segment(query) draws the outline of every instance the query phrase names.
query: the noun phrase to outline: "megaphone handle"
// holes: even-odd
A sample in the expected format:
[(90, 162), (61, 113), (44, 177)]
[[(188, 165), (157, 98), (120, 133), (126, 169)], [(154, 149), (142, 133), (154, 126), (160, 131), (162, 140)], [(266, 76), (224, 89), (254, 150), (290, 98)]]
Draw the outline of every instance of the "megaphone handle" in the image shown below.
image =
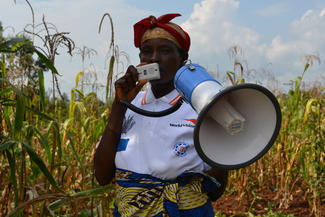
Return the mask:
[(120, 103), (128, 108), (133, 111), (139, 114), (150, 117), (160, 117), (168, 115), (174, 112), (180, 108), (183, 102), (183, 100), (181, 97), (177, 102), (176, 104), (169, 108), (165, 110), (157, 112), (154, 112), (141, 109), (128, 102), (124, 100), (120, 100)]

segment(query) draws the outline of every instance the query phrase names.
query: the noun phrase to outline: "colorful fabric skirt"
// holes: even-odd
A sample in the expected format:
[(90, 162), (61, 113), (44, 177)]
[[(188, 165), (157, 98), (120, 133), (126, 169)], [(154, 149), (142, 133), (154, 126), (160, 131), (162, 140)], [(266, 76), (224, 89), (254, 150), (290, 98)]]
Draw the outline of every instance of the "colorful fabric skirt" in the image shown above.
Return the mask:
[(209, 193), (217, 192), (221, 185), (213, 178), (201, 172), (193, 172), (189, 171), (182, 174), (174, 180), (164, 180), (145, 174), (140, 174), (125, 170), (117, 169), (116, 172), (116, 181), (117, 183), (114, 216), (119, 217), (143, 216), (148, 217), (192, 217), (214, 217), (213, 207), (208, 196)]

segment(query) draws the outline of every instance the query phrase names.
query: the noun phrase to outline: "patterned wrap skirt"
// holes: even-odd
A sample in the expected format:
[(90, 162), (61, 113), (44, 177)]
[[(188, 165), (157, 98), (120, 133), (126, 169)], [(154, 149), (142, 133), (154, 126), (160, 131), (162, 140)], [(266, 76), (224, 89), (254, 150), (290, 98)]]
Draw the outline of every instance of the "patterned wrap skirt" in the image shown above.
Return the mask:
[(221, 185), (218, 181), (202, 172), (190, 171), (185, 172), (179, 176), (174, 180), (164, 180), (145, 174), (140, 174), (126, 170), (118, 169), (116, 171), (116, 184), (117, 182), (114, 216), (119, 217), (143, 216), (148, 217), (192, 217), (213, 217), (214, 215), (212, 204), (208, 196), (209, 193), (217, 192)]

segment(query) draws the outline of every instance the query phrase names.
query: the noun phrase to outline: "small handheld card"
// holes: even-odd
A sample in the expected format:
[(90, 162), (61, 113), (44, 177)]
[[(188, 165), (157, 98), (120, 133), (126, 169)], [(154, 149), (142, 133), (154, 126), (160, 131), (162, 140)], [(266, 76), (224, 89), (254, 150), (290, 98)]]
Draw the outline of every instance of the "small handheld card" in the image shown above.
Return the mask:
[(160, 74), (159, 67), (158, 63), (150, 63), (152, 64), (148, 64), (136, 67), (136, 68), (138, 71), (138, 80), (153, 80), (160, 79)]

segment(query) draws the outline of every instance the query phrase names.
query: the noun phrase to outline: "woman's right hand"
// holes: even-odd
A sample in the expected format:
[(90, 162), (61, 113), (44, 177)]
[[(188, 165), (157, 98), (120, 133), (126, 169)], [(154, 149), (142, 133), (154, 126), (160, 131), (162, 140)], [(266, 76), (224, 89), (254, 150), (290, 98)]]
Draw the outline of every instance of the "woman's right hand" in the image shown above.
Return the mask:
[(118, 79), (115, 83), (115, 101), (119, 104), (120, 100), (124, 100), (128, 102), (131, 102), (146, 83), (148, 81), (144, 80), (138, 81), (138, 72), (137, 70), (133, 65), (129, 66), (125, 74), (125, 75)]

